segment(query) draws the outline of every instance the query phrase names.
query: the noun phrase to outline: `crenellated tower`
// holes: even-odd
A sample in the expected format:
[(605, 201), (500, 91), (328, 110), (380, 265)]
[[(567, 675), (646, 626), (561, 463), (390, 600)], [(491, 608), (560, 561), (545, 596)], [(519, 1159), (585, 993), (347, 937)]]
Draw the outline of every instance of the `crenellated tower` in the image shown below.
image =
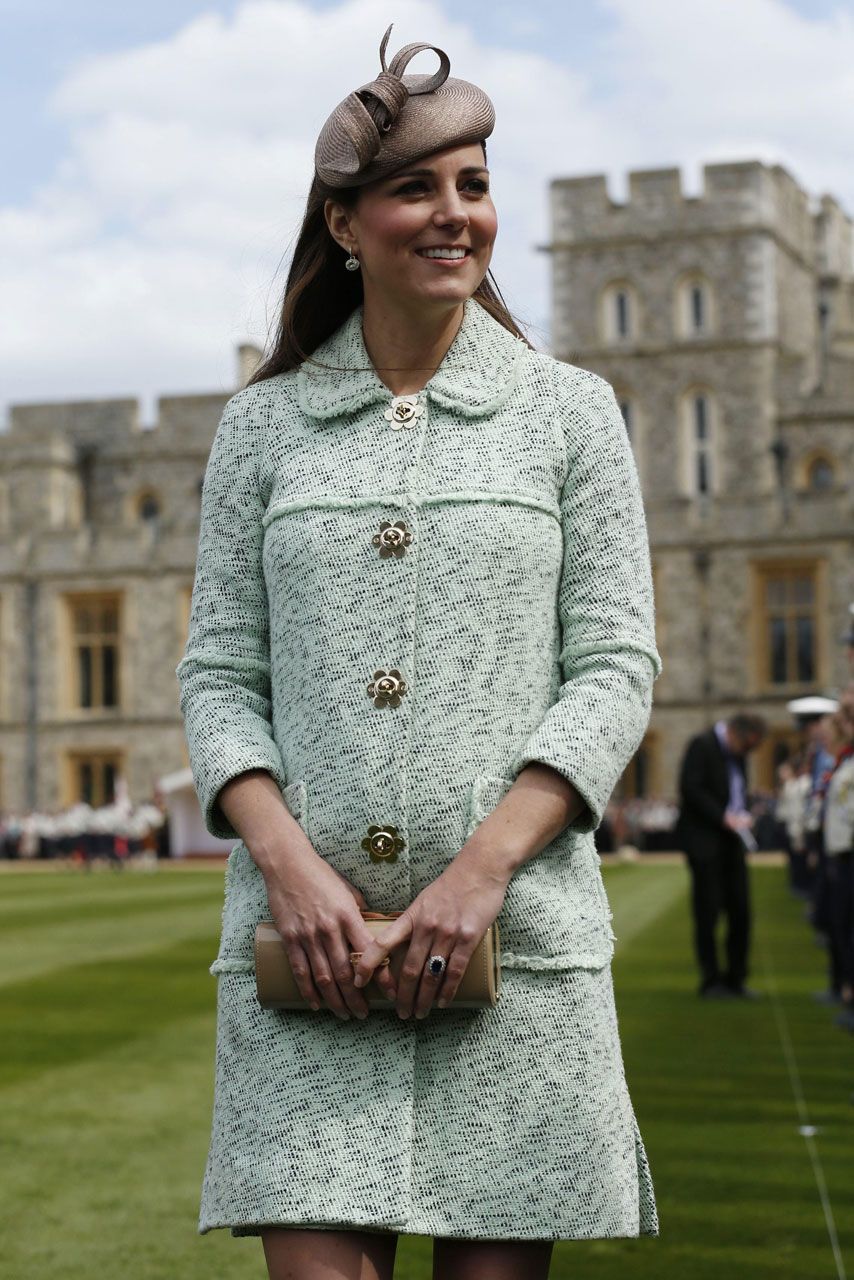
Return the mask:
[(551, 186), (552, 331), (554, 355), (604, 375), (617, 391), (642, 481), (654, 560), (660, 644), (665, 670), (658, 684), (644, 789), (671, 793), (680, 744), (699, 725), (747, 704), (766, 712), (775, 729), (758, 771), (766, 785), (773, 779), (773, 757), (791, 745), (792, 727), (784, 702), (800, 693), (836, 690), (852, 677), (840, 639), (854, 592), (852, 541), (854, 453), (854, 263), (851, 220), (830, 194), (815, 202), (782, 165), (747, 161), (704, 165), (700, 196), (684, 195), (679, 168), (631, 171), (625, 203), (610, 199), (605, 174), (557, 178)]

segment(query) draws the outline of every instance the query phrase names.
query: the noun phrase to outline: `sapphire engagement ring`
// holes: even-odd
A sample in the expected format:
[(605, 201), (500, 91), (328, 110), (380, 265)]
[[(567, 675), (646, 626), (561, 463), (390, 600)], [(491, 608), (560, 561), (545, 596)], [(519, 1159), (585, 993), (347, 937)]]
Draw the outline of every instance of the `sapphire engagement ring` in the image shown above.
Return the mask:
[(447, 966), (447, 962), (445, 958), (439, 955), (433, 955), (428, 958), (426, 968), (430, 975), (436, 977), (440, 977), (444, 972)]

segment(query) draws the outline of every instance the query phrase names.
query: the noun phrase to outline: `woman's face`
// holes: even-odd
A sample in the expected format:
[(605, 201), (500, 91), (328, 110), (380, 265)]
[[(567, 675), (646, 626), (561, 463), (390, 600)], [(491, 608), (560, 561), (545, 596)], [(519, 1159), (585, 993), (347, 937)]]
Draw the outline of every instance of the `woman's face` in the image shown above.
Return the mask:
[[(487, 272), (497, 231), (497, 216), (489, 191), (489, 177), (481, 144), (475, 143), (449, 148), (419, 159), (393, 176), (366, 185), (360, 192), (356, 206), (348, 211), (331, 199), (326, 202), (325, 213), (332, 235), (346, 250), (354, 250), (360, 262), (366, 306), (376, 303), (399, 307), (456, 305), (472, 296)], [(442, 256), (437, 250), (454, 251)]]

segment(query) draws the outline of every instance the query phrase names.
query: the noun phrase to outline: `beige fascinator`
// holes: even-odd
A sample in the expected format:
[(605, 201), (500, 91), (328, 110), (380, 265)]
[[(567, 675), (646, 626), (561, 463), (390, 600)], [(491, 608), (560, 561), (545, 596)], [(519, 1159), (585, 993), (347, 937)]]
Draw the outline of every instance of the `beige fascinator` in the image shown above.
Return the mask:
[[(335, 109), (322, 127), (315, 149), (315, 168), (318, 177), (331, 188), (361, 185), (390, 174), (417, 158), (450, 146), (485, 140), (494, 130), (495, 114), (491, 100), (476, 84), (449, 77), (450, 64), (447, 53), (429, 44), (415, 43), (403, 47), (386, 66), (385, 53), (392, 27), (387, 28), (380, 47), (381, 72), (374, 80), (351, 93)], [(431, 75), (404, 75), (405, 69), (416, 54), (429, 49), (439, 57), (439, 69)]]

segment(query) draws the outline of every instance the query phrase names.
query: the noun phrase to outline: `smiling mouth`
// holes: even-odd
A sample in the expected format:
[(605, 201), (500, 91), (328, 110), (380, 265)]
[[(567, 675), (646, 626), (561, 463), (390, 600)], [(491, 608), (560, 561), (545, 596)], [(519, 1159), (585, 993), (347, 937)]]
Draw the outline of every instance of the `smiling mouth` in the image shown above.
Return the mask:
[(449, 262), (457, 262), (465, 260), (471, 253), (471, 249), (464, 246), (454, 248), (428, 249), (420, 249), (416, 250), (417, 255), (432, 261)]

